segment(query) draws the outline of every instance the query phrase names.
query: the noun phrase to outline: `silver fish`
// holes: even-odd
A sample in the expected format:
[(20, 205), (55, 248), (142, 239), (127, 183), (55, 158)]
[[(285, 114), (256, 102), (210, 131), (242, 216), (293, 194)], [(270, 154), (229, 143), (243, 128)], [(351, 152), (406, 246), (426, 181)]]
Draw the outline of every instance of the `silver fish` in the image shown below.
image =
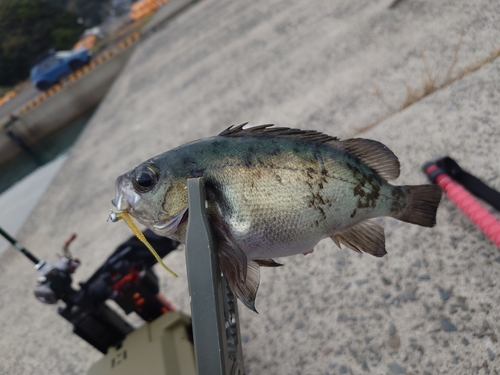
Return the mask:
[(208, 205), (207, 212), (218, 250), (221, 269), (233, 291), (246, 306), (254, 310), (260, 275), (259, 266), (280, 266), (272, 258), (311, 252), (320, 240), (330, 237), (338, 247), (343, 245), (357, 252), (366, 252), (378, 257), (386, 255), (384, 228), (371, 218), (387, 216), (406, 222), (427, 227), (434, 227), (442, 190), (438, 185), (395, 186), (386, 182), (399, 177), (400, 167), (397, 157), (384, 145), (376, 141), (358, 138), (342, 140), (319, 132), (277, 127), (266, 125), (247, 128), (242, 124), (225, 130), (217, 136), (188, 143), (146, 161), (117, 179), (114, 203), (118, 210), (125, 211), (158, 234), (184, 243), (188, 213), (187, 178), (204, 177)]

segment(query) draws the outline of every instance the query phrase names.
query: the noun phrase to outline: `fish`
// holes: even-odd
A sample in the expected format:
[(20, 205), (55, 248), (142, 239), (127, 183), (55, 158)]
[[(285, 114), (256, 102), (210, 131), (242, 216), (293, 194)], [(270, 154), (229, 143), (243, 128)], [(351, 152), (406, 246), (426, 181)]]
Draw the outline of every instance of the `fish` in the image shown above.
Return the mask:
[(255, 302), (260, 280), (260, 267), (278, 267), (282, 265), (273, 259), (312, 252), (319, 241), (329, 238), (338, 246), (380, 257), (386, 254), (384, 227), (374, 218), (391, 217), (401, 221), (426, 227), (433, 227), (436, 223), (436, 215), (443, 191), (439, 185), (396, 186), (388, 183), (400, 175), (400, 164), (395, 154), (379, 141), (361, 138), (340, 139), (317, 131), (280, 127), (269, 124), (250, 127), (245, 124), (229, 127), (216, 136), (190, 142), (147, 160), (128, 172), (118, 177), (115, 186), (115, 197), (112, 202), (118, 210), (126, 212), (157, 234), (184, 243), (189, 214), (188, 207), (187, 179), (203, 177), (207, 202), (206, 212), (218, 253), (220, 268), (231, 289), (245, 306), (256, 312)]

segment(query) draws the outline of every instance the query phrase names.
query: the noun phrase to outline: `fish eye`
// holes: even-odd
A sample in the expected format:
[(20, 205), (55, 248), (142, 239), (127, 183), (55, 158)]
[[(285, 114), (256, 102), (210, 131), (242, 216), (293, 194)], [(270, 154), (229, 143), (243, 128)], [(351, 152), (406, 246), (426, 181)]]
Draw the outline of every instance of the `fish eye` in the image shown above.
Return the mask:
[(143, 164), (139, 166), (134, 170), (134, 176), (132, 180), (132, 184), (135, 190), (139, 193), (143, 193), (147, 192), (153, 188), (157, 184), (158, 180), (158, 172), (157, 168), (153, 165), (147, 164)]

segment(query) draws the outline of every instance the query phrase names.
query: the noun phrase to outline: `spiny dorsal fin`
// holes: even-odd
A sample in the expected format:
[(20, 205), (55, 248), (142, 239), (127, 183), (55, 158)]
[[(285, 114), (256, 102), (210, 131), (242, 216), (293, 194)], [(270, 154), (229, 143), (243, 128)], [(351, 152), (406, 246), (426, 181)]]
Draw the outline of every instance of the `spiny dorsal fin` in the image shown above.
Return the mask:
[(384, 256), (387, 253), (385, 249), (385, 241), (384, 228), (375, 221), (365, 220), (330, 237), (340, 249), (340, 244), (342, 244), (358, 253), (365, 252), (378, 257)]
[(371, 168), (381, 177), (386, 180), (394, 180), (400, 175), (400, 164), (397, 158), (391, 150), (381, 143), (373, 140), (358, 138), (353, 138), (338, 142), (339, 145), (345, 150), (357, 157)]
[(300, 138), (307, 141), (323, 143), (329, 143), (333, 146), (341, 148), (357, 157), (375, 171), (382, 178), (388, 180), (396, 179), (399, 175), (400, 171), (400, 165), (398, 159), (391, 150), (381, 143), (376, 141), (360, 138), (354, 138), (341, 141), (337, 138), (314, 130), (305, 130), (282, 127), (274, 127), (273, 124), (267, 124), (246, 128), (242, 128), (249, 123), (244, 123), (237, 126), (231, 126), (219, 134), (219, 136), (230, 137), (257, 136), (289, 137)]
[(244, 129), (242, 128), (249, 123), (244, 123), (235, 127), (234, 124), (219, 134), (219, 136), (232, 137), (255, 136), (291, 137), (301, 138), (309, 141), (313, 141), (323, 143), (333, 141), (338, 141), (338, 137), (333, 137), (317, 131), (296, 129), (285, 127), (276, 127), (272, 124), (268, 124), (251, 127)]

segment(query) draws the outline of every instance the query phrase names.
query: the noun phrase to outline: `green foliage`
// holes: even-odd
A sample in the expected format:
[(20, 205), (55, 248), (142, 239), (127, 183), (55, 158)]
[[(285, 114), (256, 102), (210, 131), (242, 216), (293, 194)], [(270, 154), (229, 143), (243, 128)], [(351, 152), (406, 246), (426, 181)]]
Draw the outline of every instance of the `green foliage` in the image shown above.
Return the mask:
[(52, 47), (58, 50), (71, 49), (83, 31), (84, 27), (77, 23), (77, 16), (60, 7), (55, 6), (50, 0), (1, 0), (0, 5), (0, 86), (10, 86), (29, 77), (29, 71), (38, 56)]
[(110, 0), (68, 0), (67, 3), (66, 8), (68, 11), (78, 15), (78, 16), (86, 27), (91, 27), (99, 24), (103, 22), (105, 18), (108, 11)]

